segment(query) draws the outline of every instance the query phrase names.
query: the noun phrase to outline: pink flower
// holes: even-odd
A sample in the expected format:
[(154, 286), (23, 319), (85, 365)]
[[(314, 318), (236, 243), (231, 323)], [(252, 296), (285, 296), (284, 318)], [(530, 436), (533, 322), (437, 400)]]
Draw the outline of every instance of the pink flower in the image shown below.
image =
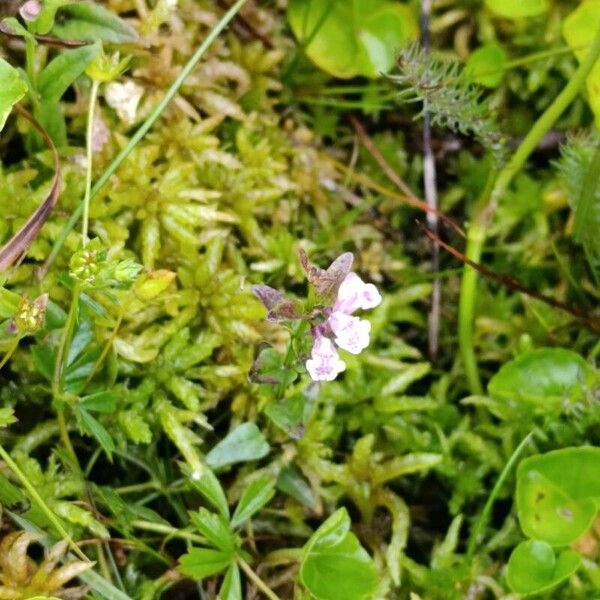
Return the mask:
[(341, 348), (353, 354), (358, 354), (364, 350), (369, 344), (369, 336), (371, 328), (370, 322), (344, 313), (340, 311), (334, 311), (330, 316), (328, 320), (328, 324), (335, 336), (335, 343)]
[(343, 280), (338, 290), (337, 298), (327, 319), (324, 323), (316, 328), (315, 339), (310, 358), (306, 363), (306, 367), (312, 379), (316, 381), (333, 381), (337, 375), (345, 369), (345, 364), (339, 357), (331, 340), (324, 335), (333, 334), (335, 343), (341, 348), (353, 354), (359, 354), (368, 346), (371, 327), (370, 322), (351, 315), (357, 309), (369, 309), (378, 306), (382, 300), (380, 293), (374, 285), (364, 283), (356, 273), (350, 272)]
[(307, 360), (306, 365), (307, 370), (314, 381), (333, 381), (339, 373), (345, 370), (346, 365), (340, 358), (330, 339), (318, 334), (312, 348), (311, 359)]

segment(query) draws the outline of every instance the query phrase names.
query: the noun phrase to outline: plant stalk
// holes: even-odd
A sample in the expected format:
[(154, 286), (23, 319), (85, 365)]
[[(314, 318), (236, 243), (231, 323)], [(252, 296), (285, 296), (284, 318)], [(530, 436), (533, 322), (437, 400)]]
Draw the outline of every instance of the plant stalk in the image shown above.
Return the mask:
[(91, 195), (91, 185), (93, 165), (93, 136), (94, 114), (95, 107), (99, 86), (99, 82), (93, 78), (89, 103), (87, 119), (86, 142), (86, 171), (85, 192), (83, 202), (82, 239), (83, 248), (87, 245), (88, 241), (89, 217), (89, 210)]
[(255, 572), (245, 560), (239, 556), (237, 558), (237, 562), (241, 568), (256, 587), (270, 600), (281, 600), (267, 585)]
[[(486, 233), (500, 200), (505, 193), (515, 176), (523, 166), (540, 141), (579, 93), (587, 77), (600, 56), (600, 26), (586, 56), (571, 79), (552, 103), (537, 120), (507, 164), (501, 169), (496, 178), (488, 201), (481, 205), (467, 234), (468, 241), (465, 253), (466, 257), (476, 262), (480, 262), (486, 237)], [(468, 266), (464, 266), (459, 304), (459, 342), (461, 357), (471, 393), (480, 394), (482, 390), (473, 341), (474, 312), (476, 300), (478, 273)]]

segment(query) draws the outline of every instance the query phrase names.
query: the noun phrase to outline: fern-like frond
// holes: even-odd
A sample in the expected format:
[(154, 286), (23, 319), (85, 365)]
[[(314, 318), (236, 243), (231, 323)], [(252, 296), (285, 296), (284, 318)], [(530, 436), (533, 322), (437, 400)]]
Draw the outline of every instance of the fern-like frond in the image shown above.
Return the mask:
[(422, 117), (426, 108), (434, 125), (447, 128), (465, 135), (472, 135), (486, 148), (492, 151), (497, 160), (501, 160), (505, 152), (504, 140), (495, 116), (488, 103), (481, 95), (481, 90), (466, 79), (459, 63), (455, 61), (443, 60), (425, 52), (416, 42), (400, 51), (398, 61), (401, 72), (397, 75), (392, 75), (390, 79), (407, 88), (398, 95), (400, 100), (406, 102), (421, 102), (423, 107), (417, 118)]

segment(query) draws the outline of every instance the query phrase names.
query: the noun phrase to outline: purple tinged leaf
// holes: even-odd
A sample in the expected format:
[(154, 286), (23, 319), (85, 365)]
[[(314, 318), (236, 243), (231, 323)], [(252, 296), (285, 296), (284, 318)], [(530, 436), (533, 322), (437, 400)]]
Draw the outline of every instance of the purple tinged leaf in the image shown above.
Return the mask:
[(308, 281), (315, 289), (318, 296), (322, 297), (333, 298), (342, 282), (351, 270), (354, 258), (352, 252), (345, 253), (336, 258), (326, 270), (321, 269), (310, 262), (304, 250), (299, 249), (299, 260), (307, 276)]

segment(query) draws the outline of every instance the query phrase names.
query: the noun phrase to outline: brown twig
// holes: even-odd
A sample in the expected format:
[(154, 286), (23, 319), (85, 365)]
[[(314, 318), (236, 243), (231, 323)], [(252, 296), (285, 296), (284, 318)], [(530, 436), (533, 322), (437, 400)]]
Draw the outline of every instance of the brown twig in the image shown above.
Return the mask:
[[(234, 29), (242, 30), (243, 33), (249, 34), (259, 40), (269, 49), (273, 49), (274, 45), (272, 41), (255, 27), (243, 14), (239, 13), (235, 18), (233, 24)], [(222, 8), (227, 10), (231, 8), (231, 5), (225, 0), (217, 0), (217, 4), (221, 6)]]
[(30, 113), (19, 105), (15, 105), (15, 110), (29, 121), (40, 134), (51, 150), (54, 164), (54, 175), (51, 187), (44, 200), (26, 222), (0, 250), (0, 273), (5, 271), (24, 255), (46, 221), (58, 200), (61, 182), (61, 167), (57, 150), (52, 140), (46, 131)]
[(463, 263), (471, 267), (486, 277), (496, 281), (513, 290), (523, 293), (552, 307), (566, 312), (577, 319), (583, 324), (591, 330), (595, 332), (600, 332), (600, 317), (590, 314), (586, 311), (578, 307), (567, 304), (528, 287), (510, 276), (497, 273), (470, 259), (462, 253), (450, 245), (446, 243), (420, 222), (418, 220), (417, 224), (430, 239)]

